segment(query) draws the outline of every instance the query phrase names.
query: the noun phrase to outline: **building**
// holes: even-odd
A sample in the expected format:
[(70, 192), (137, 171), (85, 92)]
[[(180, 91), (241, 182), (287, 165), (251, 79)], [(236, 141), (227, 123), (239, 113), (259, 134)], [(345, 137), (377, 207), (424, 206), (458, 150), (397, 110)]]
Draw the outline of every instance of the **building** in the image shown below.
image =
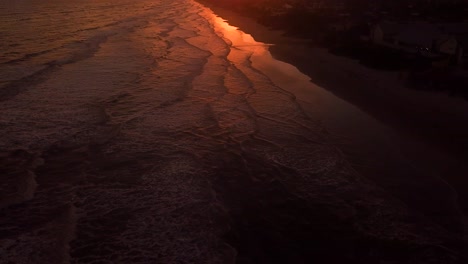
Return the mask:
[(409, 53), (418, 54), (427, 57), (436, 57), (441, 55), (445, 55), (457, 57), (461, 53), (461, 48), (457, 39), (440, 25), (427, 23), (399, 23), (387, 21), (375, 24), (371, 27), (369, 39), (372, 43), (394, 49)]

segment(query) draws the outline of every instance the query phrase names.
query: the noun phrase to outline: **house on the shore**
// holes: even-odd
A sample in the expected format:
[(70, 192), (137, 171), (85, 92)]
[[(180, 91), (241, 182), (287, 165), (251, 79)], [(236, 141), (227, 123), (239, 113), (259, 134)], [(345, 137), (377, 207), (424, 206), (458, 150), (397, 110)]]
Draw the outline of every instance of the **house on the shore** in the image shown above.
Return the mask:
[(400, 23), (385, 21), (373, 25), (370, 29), (369, 39), (372, 43), (392, 49), (401, 51), (406, 53), (415, 54), (429, 58), (435, 58), (443, 56), (450, 57), (457, 61), (462, 59), (463, 49), (456, 37), (441, 26), (437, 24), (423, 23)]

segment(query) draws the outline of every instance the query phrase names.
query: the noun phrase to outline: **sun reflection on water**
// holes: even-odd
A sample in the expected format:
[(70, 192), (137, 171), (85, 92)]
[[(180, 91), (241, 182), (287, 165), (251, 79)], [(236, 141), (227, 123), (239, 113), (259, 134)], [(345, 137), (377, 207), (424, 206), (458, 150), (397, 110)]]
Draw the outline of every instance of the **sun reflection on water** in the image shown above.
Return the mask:
[(232, 46), (236, 47), (247, 46), (257, 46), (262, 47), (263, 50), (267, 51), (270, 44), (266, 44), (255, 40), (252, 35), (246, 33), (242, 31), (237, 27), (230, 25), (227, 21), (220, 17), (213, 14), (213, 21), (215, 26), (224, 36), (224, 37), (232, 42)]

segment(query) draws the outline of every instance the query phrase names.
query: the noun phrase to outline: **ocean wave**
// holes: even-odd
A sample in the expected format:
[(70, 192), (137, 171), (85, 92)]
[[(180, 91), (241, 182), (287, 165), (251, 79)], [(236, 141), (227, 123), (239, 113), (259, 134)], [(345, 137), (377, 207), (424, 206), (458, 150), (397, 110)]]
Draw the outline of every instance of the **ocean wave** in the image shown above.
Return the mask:
[[(87, 2), (89, 12), (105, 16), (105, 27), (81, 26), (83, 35), (62, 45), (59, 50), (31, 56), (17, 64), (30, 65), (43, 58), (44, 69), (12, 82), (2, 88), (0, 111), (0, 147), (13, 153), (15, 149), (25, 149), (27, 154), (43, 161), (31, 170), (38, 185), (28, 184), (27, 199), (17, 199), (0, 210), (1, 241), (0, 249), (10, 248), (5, 261), (20, 261), (28, 258), (40, 263), (48, 255), (57, 263), (69, 261), (83, 263), (104, 261), (140, 263), (159, 262), (227, 263), (262, 260), (267, 262), (335, 258), (342, 260), (373, 258), (375, 254), (382, 254), (382, 259), (392, 261), (392, 254), (407, 254), (407, 248), (417, 250), (443, 244), (448, 235), (442, 228), (415, 214), (401, 201), (357, 173), (334, 144), (317, 118), (306, 113), (295, 95), (280, 85), (259, 66), (259, 59), (272, 59), (267, 45), (229, 25), (211, 11), (191, 0), (142, 1), (132, 6), (133, 1), (122, 0), (113, 3)], [(26, 163), (21, 171), (28, 170), (31, 164), (9, 158), (16, 169)], [(90, 16), (72, 9), (74, 15)], [(0, 168), (13, 169), (0, 163)], [(347, 252), (338, 257), (335, 252)]]

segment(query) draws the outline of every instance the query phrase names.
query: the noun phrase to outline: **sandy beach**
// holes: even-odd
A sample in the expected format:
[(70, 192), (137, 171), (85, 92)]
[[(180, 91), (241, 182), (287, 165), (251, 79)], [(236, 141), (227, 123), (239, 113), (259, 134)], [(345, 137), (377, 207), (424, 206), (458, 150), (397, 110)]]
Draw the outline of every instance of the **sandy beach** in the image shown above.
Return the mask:
[(396, 128), (430, 142), (439, 149), (463, 160), (468, 158), (468, 126), (463, 124), (468, 123), (468, 101), (462, 98), (451, 96), (446, 93), (412, 90), (406, 86), (398, 71), (386, 71), (371, 69), (361, 64), (356, 60), (331, 54), (326, 49), (313, 46), (311, 41), (284, 36), (282, 31), (271, 30), (249, 18), (219, 7), (209, 5), (215, 12), (243, 31), (254, 36), (257, 41), (274, 44), (270, 50), (275, 58), (295, 65), (304, 73), (311, 77), (312, 82), (332, 92), (341, 98), (352, 103), (378, 119)]
[[(468, 184), (466, 177), (468, 170), (466, 161), (468, 157), (468, 102), (464, 99), (443, 93), (412, 90), (407, 87), (397, 72), (381, 71), (368, 68), (351, 59), (334, 55), (323, 48), (313, 47), (309, 40), (287, 37), (280, 31), (271, 30), (250, 18), (219, 7), (206, 4), (216, 13), (241, 30), (254, 36), (255, 40), (271, 44), (270, 50), (274, 58), (294, 65), (303, 73), (310, 77), (312, 83), (328, 91), (331, 95), (319, 96), (320, 90), (301, 91), (294, 87), (292, 92), (302, 97), (299, 101), (310, 101), (329, 113), (318, 113), (313, 110), (308, 112), (325, 120), (332, 120), (338, 116), (350, 116), (348, 121), (327, 122), (326, 127), (336, 139), (337, 144), (352, 163), (358, 172), (390, 190), (395, 186), (398, 190), (393, 189), (394, 194), (415, 209), (423, 212), (437, 221), (445, 222), (447, 226), (460, 226), (453, 232), (462, 232), (467, 240)], [(335, 95), (363, 112), (346, 115), (338, 112), (335, 98), (330, 102), (322, 103)], [(345, 111), (357, 112), (348, 105)], [(410, 177), (415, 181), (416, 185), (407, 182)], [(414, 188), (418, 189), (417, 193), (410, 194)], [(302, 105), (306, 110), (308, 105)]]
[(413, 90), (405, 86), (405, 81), (401, 79), (398, 72), (382, 71), (368, 68), (351, 59), (330, 54), (325, 48), (314, 47), (308, 40), (284, 36), (283, 32), (271, 30), (249, 18), (228, 10), (208, 4), (212, 10), (245, 32), (253, 35), (257, 41), (273, 44), (270, 50), (276, 59), (293, 64), (302, 72), (310, 77), (312, 83), (316, 84), (355, 106), (389, 127), (398, 135), (402, 151), (418, 165), (443, 176), (458, 192), (464, 208), (468, 210), (468, 183), (464, 177), (468, 172), (466, 161), (468, 157), (468, 101), (459, 97), (454, 97), (444, 93)]

